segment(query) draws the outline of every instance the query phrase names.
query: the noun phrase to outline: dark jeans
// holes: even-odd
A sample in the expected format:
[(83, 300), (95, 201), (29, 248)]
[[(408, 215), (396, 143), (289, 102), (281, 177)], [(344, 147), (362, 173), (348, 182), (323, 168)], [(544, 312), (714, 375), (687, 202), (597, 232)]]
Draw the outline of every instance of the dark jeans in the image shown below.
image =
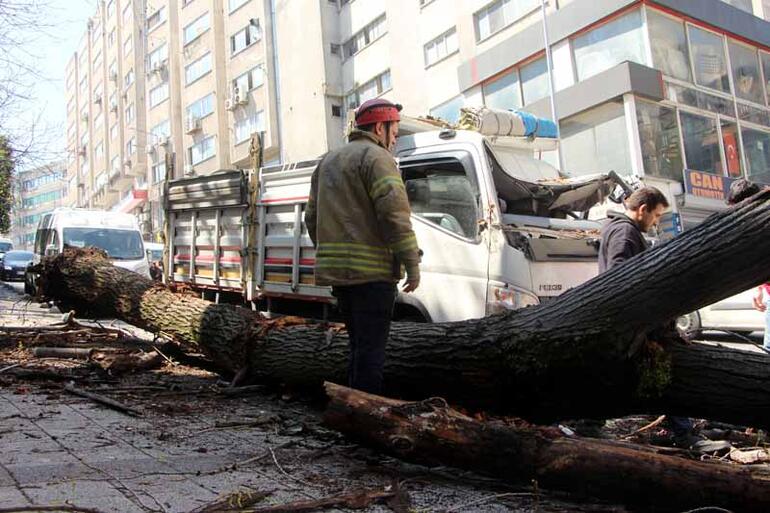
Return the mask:
[(374, 282), (358, 285), (333, 287), (333, 294), (338, 300), (339, 309), (343, 316), (349, 337), (350, 351), (348, 369), (348, 383), (350, 387), (366, 392), (377, 394), (381, 393), (386, 344), (389, 337), (390, 324), (397, 292), (395, 283), (387, 282)]

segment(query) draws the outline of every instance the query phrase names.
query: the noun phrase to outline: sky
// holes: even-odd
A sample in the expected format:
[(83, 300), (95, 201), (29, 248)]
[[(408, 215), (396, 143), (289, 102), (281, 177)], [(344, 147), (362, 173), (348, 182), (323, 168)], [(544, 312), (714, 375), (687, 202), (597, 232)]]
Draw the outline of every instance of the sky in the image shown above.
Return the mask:
[[(49, 149), (63, 152), (65, 148), (66, 119), (65, 84), (65, 67), (77, 48), (79, 42), (85, 31), (88, 18), (96, 13), (96, 0), (43, 0), (44, 19), (50, 27), (37, 32), (31, 32), (30, 52), (37, 59), (36, 66), (41, 76), (35, 81), (31, 93), (33, 99), (23, 116), (17, 121), (23, 126), (38, 119), (41, 125), (48, 127)], [(46, 153), (44, 159), (52, 158), (53, 151)], [(33, 26), (30, 31), (36, 31)]]

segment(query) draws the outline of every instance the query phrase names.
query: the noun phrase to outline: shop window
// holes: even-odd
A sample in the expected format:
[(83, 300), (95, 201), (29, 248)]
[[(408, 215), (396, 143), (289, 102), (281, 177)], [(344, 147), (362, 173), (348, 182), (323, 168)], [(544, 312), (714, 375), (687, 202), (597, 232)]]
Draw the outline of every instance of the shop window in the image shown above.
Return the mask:
[(516, 109), (522, 107), (520, 84), (518, 74), (518, 70), (514, 70), (498, 79), (482, 86), (484, 103), (487, 107), (502, 110)]
[(758, 103), (764, 103), (762, 87), (759, 68), (758, 55), (757, 50), (731, 41), (728, 43), (733, 79), (736, 96), (748, 100)]
[(528, 105), (549, 95), (549, 82), (547, 70), (547, 63), (545, 57), (524, 66), (520, 70), (524, 105)]
[(631, 175), (631, 161), (623, 102), (609, 102), (566, 119), (560, 123), (561, 146), (567, 166), (565, 172), (571, 176), (585, 175), (614, 170), (621, 175)]
[(675, 110), (664, 106), (637, 100), (636, 105), (637, 119), (644, 170), (646, 175), (682, 181), (683, 175), (683, 164), (681, 154), (681, 146)]
[(700, 171), (719, 175), (723, 174), (718, 133), (715, 119), (684, 112), (680, 112), (680, 115), (687, 168)]
[(624, 61), (632, 61), (647, 65), (645, 54), (645, 46), (642, 25), (641, 10), (635, 10), (612, 21), (590, 31), (574, 39), (573, 44), (575, 60), (579, 80), (581, 81), (608, 69)]
[(745, 121), (770, 127), (770, 113), (766, 110), (738, 102), (737, 105), (739, 119)]
[(460, 95), (434, 108), (430, 109), (430, 115), (435, 118), (439, 118), (450, 123), (455, 123), (459, 120), (460, 112), (460, 108), (464, 106), (464, 97)]
[(742, 175), (741, 170), (741, 160), (739, 143), (738, 128), (736, 123), (722, 120), (721, 125), (722, 139), (727, 175), (734, 178), (738, 178)]
[(703, 86), (727, 93), (730, 93), (729, 81), (722, 37), (699, 28), (692, 26), (688, 27), (695, 72), (696, 83)]
[(764, 74), (765, 80), (766, 99), (769, 106), (770, 104), (770, 54), (764, 52), (760, 52), (760, 58)]
[(682, 80), (692, 81), (689, 59), (689, 55), (683, 22), (658, 13), (651, 9), (647, 10), (647, 20), (649, 31), (653, 62), (654, 67), (660, 70), (665, 75)]
[(760, 182), (766, 184), (770, 184), (770, 134), (753, 129), (743, 128), (741, 132), (742, 136), (747, 165), (747, 175), (750, 180)]
[(668, 83), (666, 86), (666, 97), (670, 100), (680, 104), (686, 105), (713, 112), (719, 114), (734, 116), (733, 105), (733, 101), (719, 96), (703, 92), (695, 89)]

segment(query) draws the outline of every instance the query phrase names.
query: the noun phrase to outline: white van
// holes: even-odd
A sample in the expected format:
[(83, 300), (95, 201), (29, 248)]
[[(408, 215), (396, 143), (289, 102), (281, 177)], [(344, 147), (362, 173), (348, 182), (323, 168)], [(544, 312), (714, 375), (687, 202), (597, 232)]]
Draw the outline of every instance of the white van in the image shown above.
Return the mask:
[[(57, 208), (52, 212), (43, 216), (40, 221), (35, 236), (33, 265), (39, 263), (44, 256), (51, 256), (61, 253), (65, 247), (94, 247), (102, 249), (107, 253), (114, 265), (130, 270), (149, 278), (149, 267), (146, 257), (141, 233), (135, 216), (126, 213), (70, 208)], [(29, 292), (34, 290), (36, 276), (27, 271), (25, 278), (25, 291)]]
[(163, 248), (163, 244), (154, 242), (144, 241), (145, 252), (148, 262), (159, 262), (162, 260)]
[(13, 250), (13, 244), (10, 238), (0, 237), (0, 262), (1, 262), (6, 252)]

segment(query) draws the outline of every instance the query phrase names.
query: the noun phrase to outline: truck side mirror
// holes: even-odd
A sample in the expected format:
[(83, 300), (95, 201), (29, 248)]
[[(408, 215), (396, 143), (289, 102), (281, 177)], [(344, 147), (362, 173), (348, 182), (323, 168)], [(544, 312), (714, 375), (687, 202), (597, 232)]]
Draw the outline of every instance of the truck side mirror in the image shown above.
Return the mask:
[(56, 256), (59, 252), (58, 248), (55, 244), (51, 244), (46, 247), (45, 252), (45, 256), (47, 257)]

